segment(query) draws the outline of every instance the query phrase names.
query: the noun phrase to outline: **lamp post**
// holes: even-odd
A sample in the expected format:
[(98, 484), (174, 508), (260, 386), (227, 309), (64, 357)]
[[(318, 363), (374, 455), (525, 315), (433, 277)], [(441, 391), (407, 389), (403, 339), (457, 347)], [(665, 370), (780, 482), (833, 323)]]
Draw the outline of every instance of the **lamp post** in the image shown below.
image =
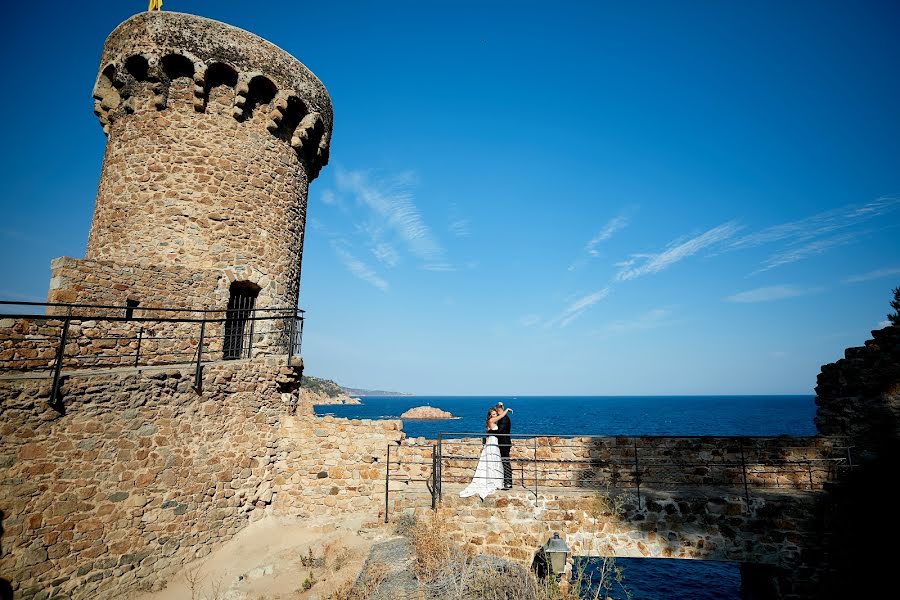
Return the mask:
[(563, 539), (560, 538), (558, 533), (554, 533), (551, 539), (543, 546), (543, 551), (549, 561), (549, 565), (553, 572), (559, 578), (565, 571), (568, 556), (570, 549)]

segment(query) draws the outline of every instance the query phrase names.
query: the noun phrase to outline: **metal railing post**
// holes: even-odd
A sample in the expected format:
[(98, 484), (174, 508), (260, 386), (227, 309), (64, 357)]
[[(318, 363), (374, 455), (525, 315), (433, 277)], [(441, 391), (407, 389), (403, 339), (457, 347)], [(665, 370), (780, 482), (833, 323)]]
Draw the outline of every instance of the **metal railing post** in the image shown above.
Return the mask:
[(747, 502), (748, 511), (749, 509), (750, 499), (749, 496), (748, 480), (747, 476), (745, 456), (744, 451), (743, 438), (739, 438), (740, 454), (741, 458), (742, 472), (743, 482), (745, 493), (745, 498)]
[(289, 366), (293, 357), (294, 343), (294, 336), (295, 330), (296, 316), (294, 316), (289, 319), (288, 335), (287, 362)]
[(535, 499), (539, 498), (538, 497), (538, 488), (537, 455), (538, 439), (535, 435), (534, 442), (533, 462), (534, 466), (534, 491)]
[(442, 433), (439, 432), (437, 442), (437, 492), (438, 500), (442, 503), (442, 454), (443, 444)]
[(641, 503), (640, 480), (640, 470), (638, 454), (638, 448), (636, 440), (633, 440), (634, 461), (635, 471), (635, 480), (636, 484), (637, 494), (638, 509), (641, 510)]
[(142, 336), (144, 328), (142, 324), (139, 330), (139, 334), (137, 344), (135, 360), (134, 366), (137, 367), (139, 364), (140, 353), (142, 340)]
[(436, 510), (439, 491), (439, 479), (438, 466), (439, 462), (438, 453), (438, 445), (434, 444), (432, 447), (432, 487), (431, 491), (432, 500), (431, 507), (433, 511)]
[(54, 369), (53, 383), (49, 403), (56, 404), (59, 393), (62, 364), (64, 359), (65, 350), (71, 317), (71, 307), (69, 307), (67, 314), (64, 320), (60, 340), (60, 344), (57, 353)]
[(206, 320), (205, 315), (201, 323), (200, 335), (197, 350), (197, 360), (195, 374), (195, 381), (194, 388), (198, 393), (202, 393), (202, 361), (203, 345), (204, 341)]
[(813, 475), (811, 466), (811, 462), (812, 461), (808, 460), (806, 462), (807, 466), (810, 490), (813, 490)]
[(386, 470), (385, 485), (385, 511), (384, 522), (388, 524), (389, 502), (389, 492), (390, 470), (391, 449), (391, 445), (388, 443), (387, 450)]
[(250, 359), (252, 358), (252, 348), (254, 331), (255, 323), (255, 316), (256, 308), (250, 312), (250, 329), (248, 339), (248, 348), (247, 358)]

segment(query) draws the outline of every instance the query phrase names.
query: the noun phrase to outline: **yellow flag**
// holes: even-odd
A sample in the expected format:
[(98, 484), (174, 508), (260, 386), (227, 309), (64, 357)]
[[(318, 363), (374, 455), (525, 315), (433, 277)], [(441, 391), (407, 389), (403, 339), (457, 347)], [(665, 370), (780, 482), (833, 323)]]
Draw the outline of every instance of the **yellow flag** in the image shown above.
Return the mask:
[(148, 9), (148, 11), (161, 10), (162, 4), (162, 0), (149, 0)]

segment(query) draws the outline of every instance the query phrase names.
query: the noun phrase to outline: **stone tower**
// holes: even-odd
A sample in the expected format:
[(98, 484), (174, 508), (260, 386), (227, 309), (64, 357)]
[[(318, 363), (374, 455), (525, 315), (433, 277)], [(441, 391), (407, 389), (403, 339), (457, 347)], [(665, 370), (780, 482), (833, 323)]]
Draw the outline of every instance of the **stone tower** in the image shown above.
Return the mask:
[(228, 25), (192, 15), (168, 12), (141, 12), (119, 25), (106, 40), (94, 90), (94, 109), (108, 138), (85, 259), (55, 259), (48, 301), (149, 307), (158, 306), (200, 309), (226, 309), (237, 285), (253, 296), (256, 308), (295, 307), (298, 299), (308, 186), (327, 162), (332, 121), (331, 100), (322, 83), (298, 60), (260, 37)]

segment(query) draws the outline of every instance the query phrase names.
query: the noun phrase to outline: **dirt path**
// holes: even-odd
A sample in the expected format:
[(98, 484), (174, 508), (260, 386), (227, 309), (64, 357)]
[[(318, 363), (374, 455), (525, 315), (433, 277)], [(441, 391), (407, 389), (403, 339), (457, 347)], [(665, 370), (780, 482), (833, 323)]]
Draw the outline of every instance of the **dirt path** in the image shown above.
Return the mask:
[(343, 583), (356, 577), (373, 543), (390, 536), (388, 531), (376, 523), (372, 523), (369, 515), (349, 515), (337, 521), (333, 519), (301, 519), (282, 517), (269, 517), (251, 524), (228, 542), (205, 557), (188, 565), (172, 578), (163, 591), (134, 595), (133, 600), (323, 600)]

